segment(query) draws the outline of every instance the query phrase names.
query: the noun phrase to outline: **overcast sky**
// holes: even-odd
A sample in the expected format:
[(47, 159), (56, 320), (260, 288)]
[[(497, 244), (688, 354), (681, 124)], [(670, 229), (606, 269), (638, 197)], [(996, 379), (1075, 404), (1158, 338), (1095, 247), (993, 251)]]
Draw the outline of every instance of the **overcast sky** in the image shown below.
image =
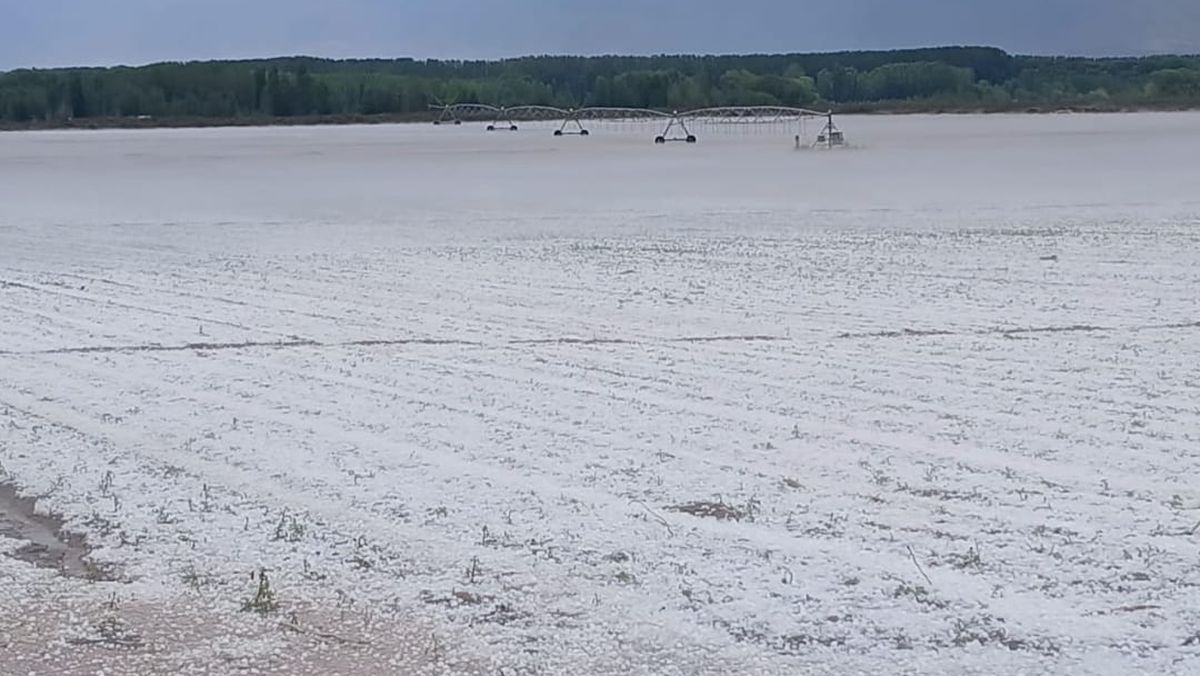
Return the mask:
[(797, 52), (959, 44), (995, 45), (1017, 53), (1106, 55), (1200, 51), (1200, 0), (442, 0), (0, 0), (0, 69), (36, 66), (139, 64), (156, 61), (292, 55), (397, 57), (488, 58), (531, 54)]

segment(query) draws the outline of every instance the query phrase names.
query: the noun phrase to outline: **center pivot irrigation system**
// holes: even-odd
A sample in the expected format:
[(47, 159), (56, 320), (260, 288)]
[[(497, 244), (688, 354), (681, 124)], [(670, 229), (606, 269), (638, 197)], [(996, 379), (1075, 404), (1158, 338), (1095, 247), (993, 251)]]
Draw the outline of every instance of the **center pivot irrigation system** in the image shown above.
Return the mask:
[(440, 114), (434, 121), (435, 125), (449, 124), (460, 125), (467, 121), (487, 123), (486, 130), (490, 132), (499, 130), (518, 131), (518, 122), (545, 122), (560, 123), (553, 132), (554, 136), (589, 136), (588, 123), (604, 121), (625, 122), (659, 122), (665, 125), (663, 131), (653, 139), (657, 145), (672, 142), (697, 143), (692, 127), (703, 125), (797, 125), (796, 144), (800, 146), (805, 122), (810, 119), (823, 120), (824, 125), (812, 146), (833, 148), (845, 145), (844, 133), (834, 124), (833, 113), (785, 106), (744, 106), (712, 107), (671, 113), (645, 108), (605, 107), (564, 108), (536, 105), (503, 107), (474, 103), (430, 106)]

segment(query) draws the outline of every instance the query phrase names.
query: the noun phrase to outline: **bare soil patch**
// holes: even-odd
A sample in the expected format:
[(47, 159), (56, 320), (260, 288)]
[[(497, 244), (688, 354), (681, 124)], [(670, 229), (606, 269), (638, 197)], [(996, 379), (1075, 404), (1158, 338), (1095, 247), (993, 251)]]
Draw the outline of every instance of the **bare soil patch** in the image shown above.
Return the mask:
[(57, 570), (65, 576), (96, 580), (114, 580), (112, 573), (97, 566), (89, 560), (90, 550), (83, 536), (65, 531), (63, 520), (54, 515), (37, 512), (36, 498), (21, 497), (13, 485), (0, 482), (0, 535), (28, 542), (11, 554), (17, 559), (39, 567)]

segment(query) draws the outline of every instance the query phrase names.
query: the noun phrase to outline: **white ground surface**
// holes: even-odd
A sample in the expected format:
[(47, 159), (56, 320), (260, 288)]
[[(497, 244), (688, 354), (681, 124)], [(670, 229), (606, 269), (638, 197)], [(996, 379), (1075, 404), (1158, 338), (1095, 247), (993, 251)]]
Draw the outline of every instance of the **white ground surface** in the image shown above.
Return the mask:
[[(117, 584), (69, 580), (0, 556), (0, 673), (478, 673), (483, 674), (1198, 673), (1200, 661), (1200, 115), (845, 118), (855, 150), (796, 153), (788, 136), (704, 136), (698, 146), (652, 146), (653, 131), (553, 139), (542, 129), (487, 136), (474, 126), (0, 134), (0, 476), (65, 516), (125, 578)], [(239, 612), (256, 569), (268, 568), (281, 610), (270, 620)], [(726, 504), (745, 518), (726, 522), (671, 509), (697, 500)], [(280, 630), (296, 616), (305, 634)]]

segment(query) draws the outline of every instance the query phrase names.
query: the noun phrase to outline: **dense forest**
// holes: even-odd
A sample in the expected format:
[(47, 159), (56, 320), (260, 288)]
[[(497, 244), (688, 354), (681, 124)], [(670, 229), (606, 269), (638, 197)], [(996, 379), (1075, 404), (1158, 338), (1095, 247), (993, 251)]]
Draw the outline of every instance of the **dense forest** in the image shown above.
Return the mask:
[(1169, 108), (1200, 106), (1200, 56), (1087, 59), (1013, 56), (993, 48), (953, 47), (897, 51), (735, 56), (564, 57), (542, 56), (491, 61), (387, 60), (332, 60), (298, 57), (263, 60), (166, 63), (137, 67), (20, 70), (0, 74), (0, 124), (7, 126), (46, 126), (138, 120), (149, 123), (188, 120), (198, 123), (379, 116), (421, 118), (436, 102), (477, 102), (497, 105), (618, 106), (684, 109), (716, 105), (790, 105), (863, 111), (878, 110), (929, 111)]

